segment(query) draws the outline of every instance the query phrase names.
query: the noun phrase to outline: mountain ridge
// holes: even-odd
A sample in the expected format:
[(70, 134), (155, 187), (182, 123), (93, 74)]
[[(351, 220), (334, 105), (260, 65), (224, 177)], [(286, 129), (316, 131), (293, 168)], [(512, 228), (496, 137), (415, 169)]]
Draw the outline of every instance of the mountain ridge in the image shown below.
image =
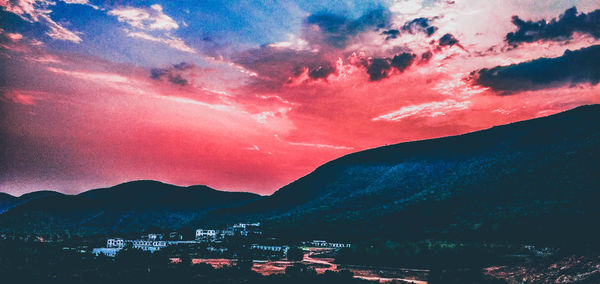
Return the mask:
[[(600, 176), (596, 167), (600, 153), (600, 105), (588, 105), (553, 115), (494, 127), (488, 129), (454, 136), (395, 144), (352, 153), (323, 164), (307, 175), (290, 183), (269, 196), (247, 196), (237, 203), (233, 202), (210, 208), (204, 206), (201, 214), (190, 214), (158, 223), (163, 226), (173, 225), (190, 229), (241, 221), (263, 221), (268, 232), (288, 238), (322, 238), (356, 240), (378, 237), (395, 238), (470, 238), (527, 241), (534, 240), (553, 242), (575, 238), (565, 232), (577, 232), (580, 240), (588, 241), (600, 235), (590, 229), (589, 225), (600, 212), (596, 205), (600, 200)], [(179, 196), (160, 206), (160, 214), (171, 214), (179, 208), (188, 208), (187, 198)], [(151, 204), (155, 198), (135, 206), (118, 207), (128, 214), (143, 212), (154, 217), (158, 212), (147, 211), (143, 204)], [(109, 189), (91, 190), (81, 194), (82, 200), (105, 200), (101, 194)], [(125, 228), (132, 230), (143, 228), (143, 221), (111, 226), (110, 230)], [(5, 225), (7, 213), (0, 215), (0, 224)], [(152, 181), (159, 187), (172, 187), (163, 183)], [(539, 235), (536, 231), (547, 231), (548, 235)], [(40, 220), (30, 219), (31, 224), (36, 225)], [(126, 183), (114, 187), (128, 188)], [(37, 201), (38, 209), (44, 207)]]
[[(228, 192), (215, 190), (207, 186), (197, 186), (182, 187), (151, 180), (141, 180), (128, 182), (105, 188), (99, 188), (72, 195), (58, 194), (30, 200), (24, 202), (0, 215), (0, 224), (18, 231), (36, 231), (41, 232), (54, 231), (79, 231), (70, 224), (76, 224), (82, 228), (81, 234), (92, 233), (104, 233), (111, 231), (123, 232), (144, 230), (145, 227), (158, 225), (175, 229), (212, 209), (238, 205), (261, 197), (257, 194), (241, 192)], [(28, 230), (25, 226), (32, 226)]]
[[(298, 227), (313, 226), (322, 234), (333, 238), (350, 237), (349, 231), (361, 236), (360, 230), (384, 232), (388, 224), (418, 228), (415, 238), (443, 234), (469, 234), (477, 231), (489, 238), (495, 232), (507, 232), (502, 227), (510, 227), (505, 218), (513, 218), (515, 223), (529, 220), (527, 216), (519, 218), (519, 214), (545, 214), (550, 218), (563, 218), (549, 213), (562, 211), (554, 205), (568, 202), (568, 215), (580, 210), (587, 219), (599, 214), (587, 200), (600, 201), (597, 189), (600, 184), (597, 168), (593, 166), (600, 157), (600, 105), (589, 105), (553, 115), (494, 127), (461, 135), (390, 145), (353, 153), (328, 162), (307, 175), (283, 187), (272, 195), (237, 208), (218, 210), (211, 217), (222, 215), (245, 216), (249, 219), (267, 217), (274, 221), (273, 228), (281, 234), (292, 235), (293, 228), (285, 223), (294, 224)], [(466, 207), (471, 202), (485, 204), (475, 213), (450, 207), (451, 202)], [(448, 206), (437, 219), (424, 211), (425, 207)], [(421, 220), (429, 225), (416, 224), (397, 214), (410, 214), (416, 220)], [(563, 189), (573, 185), (579, 191), (571, 192)], [(531, 231), (523, 235), (535, 236)], [(503, 194), (514, 197), (508, 200)], [(408, 236), (412, 233), (397, 232)], [(439, 221), (449, 218), (453, 216), (453, 220)], [(480, 213), (487, 216), (472, 216)], [(346, 226), (335, 226), (345, 222)], [(580, 202), (586, 206), (577, 207)], [(320, 227), (314, 223), (324, 223)], [(569, 225), (568, 221), (559, 224)], [(390, 216), (396, 216), (401, 222)]]

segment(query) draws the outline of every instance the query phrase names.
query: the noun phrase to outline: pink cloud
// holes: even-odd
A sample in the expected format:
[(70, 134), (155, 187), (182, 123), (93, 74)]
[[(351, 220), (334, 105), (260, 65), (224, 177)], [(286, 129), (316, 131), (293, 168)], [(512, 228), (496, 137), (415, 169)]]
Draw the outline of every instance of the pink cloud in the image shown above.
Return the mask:
[(435, 117), (441, 115), (446, 115), (448, 112), (464, 110), (468, 109), (471, 104), (470, 101), (457, 101), (450, 99), (448, 99), (443, 101), (433, 102), (416, 105), (405, 106), (396, 111), (373, 118), (372, 121), (399, 121), (406, 118)]

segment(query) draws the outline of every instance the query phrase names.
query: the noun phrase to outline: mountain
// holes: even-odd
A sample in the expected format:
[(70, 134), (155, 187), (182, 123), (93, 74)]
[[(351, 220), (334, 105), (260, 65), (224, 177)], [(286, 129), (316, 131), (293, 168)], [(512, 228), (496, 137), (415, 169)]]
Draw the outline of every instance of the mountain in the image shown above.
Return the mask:
[(218, 210), (208, 217), (226, 219), (241, 215), (248, 219), (263, 219), (270, 228), (279, 235), (302, 238), (323, 238), (357, 240), (374, 237), (415, 239), (434, 238), (481, 239), (487, 240), (556, 242), (576, 240), (594, 241), (600, 237), (600, 230), (595, 229), (600, 213), (600, 105), (590, 105), (542, 118), (519, 122), (457, 136), (391, 145), (350, 154), (322, 165), (311, 173), (282, 188), (269, 197), (234, 208)]
[(327, 163), (267, 197), (246, 193), (221, 192), (202, 186), (184, 188), (152, 181), (131, 182), (110, 188), (92, 190), (78, 195), (58, 195), (35, 199), (15, 207), (0, 215), (0, 229), (19, 231), (77, 231), (85, 233), (139, 232), (150, 226), (191, 229), (241, 221), (263, 221), (267, 231), (281, 237), (303, 239), (321, 238), (335, 240), (358, 241), (373, 238), (398, 239), (421, 239), (428, 238), (533, 243), (590, 243), (600, 239), (600, 230), (596, 230), (600, 209), (600, 105), (589, 105), (546, 117), (519, 122), (456, 136), (397, 144), (353, 153)]
[(69, 231), (75, 233), (86, 234), (114, 232), (140, 232), (150, 227), (154, 227), (175, 229), (215, 209), (236, 206), (262, 198), (253, 193), (217, 191), (206, 186), (179, 187), (154, 181), (134, 181), (107, 188), (95, 189), (75, 195), (51, 194), (44, 192), (38, 192), (27, 195), (39, 197), (24, 202), (0, 215), (0, 226), (7, 230), (19, 232), (60, 232)]
[(9, 194), (0, 192), (0, 213), (11, 207), (13, 207), (12, 206), (17, 198)]
[(42, 190), (44, 191), (40, 191), (24, 194), (19, 197), (15, 197), (11, 195), (4, 193), (0, 193), (0, 213), (1, 213), (11, 208), (39, 198), (43, 198), (49, 196), (61, 195), (63, 194), (53, 191)]

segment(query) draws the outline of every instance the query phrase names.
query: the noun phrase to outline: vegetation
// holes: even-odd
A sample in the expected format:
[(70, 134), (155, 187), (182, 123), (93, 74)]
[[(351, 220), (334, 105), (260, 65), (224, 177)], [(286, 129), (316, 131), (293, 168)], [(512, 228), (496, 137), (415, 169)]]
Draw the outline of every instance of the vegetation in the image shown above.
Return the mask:
[(437, 241), (429, 240), (413, 242), (403, 242), (388, 240), (377, 239), (371, 241), (357, 244), (351, 248), (342, 248), (335, 258), (337, 263), (389, 266), (394, 266), (412, 268), (435, 269), (481, 268), (494, 265), (508, 265), (523, 260), (514, 256), (526, 256), (532, 253), (521, 246), (502, 244), (480, 243), (461, 243), (446, 241)]
[(296, 247), (292, 247), (288, 249), (287, 254), (287, 259), (291, 261), (300, 261), (302, 260), (304, 255), (304, 251), (301, 249)]

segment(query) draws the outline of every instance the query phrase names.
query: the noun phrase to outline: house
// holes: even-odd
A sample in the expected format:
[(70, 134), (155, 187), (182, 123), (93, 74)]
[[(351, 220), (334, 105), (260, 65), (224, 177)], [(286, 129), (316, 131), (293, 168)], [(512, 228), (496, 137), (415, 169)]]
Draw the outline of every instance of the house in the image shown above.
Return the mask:
[(162, 249), (168, 245), (167, 241), (161, 240), (163, 235), (155, 234), (149, 234), (148, 236), (144, 236), (140, 239), (134, 240), (125, 240), (121, 238), (115, 238), (107, 239), (106, 248), (94, 248), (93, 253), (97, 255), (102, 254), (109, 256), (114, 257), (118, 251), (129, 245), (133, 248), (152, 252)]
[(219, 230), (209, 229), (197, 229), (196, 232), (196, 239), (199, 240), (215, 240), (217, 237), (217, 231)]
[(314, 241), (306, 242), (305, 243), (306, 245), (316, 247), (336, 248), (350, 248), (351, 246), (351, 244), (347, 243), (339, 243), (329, 242), (322, 240), (312, 240)]
[(163, 235), (161, 234), (151, 234), (153, 233), (149, 234), (144, 238), (146, 239), (154, 241), (157, 240), (161, 240), (163, 239)]
[(235, 224), (229, 228), (232, 230), (234, 234), (236, 234), (247, 237), (248, 236), (253, 236), (262, 235), (262, 231), (260, 229), (260, 222), (255, 222), (257, 223), (241, 223)]
[(254, 250), (258, 250), (276, 252), (281, 252), (285, 254), (288, 251), (289, 247), (287, 246), (272, 245), (252, 244), (250, 248), (250, 249)]
[(125, 245), (125, 240), (124, 240), (121, 238), (116, 238), (112, 239), (107, 239), (107, 248), (123, 248)]
[(234, 231), (229, 229), (224, 230), (208, 229), (199, 229), (197, 230), (196, 231), (196, 240), (211, 241), (222, 240), (226, 238), (234, 235)]
[(144, 251), (148, 251), (153, 252), (161, 249), (167, 246), (167, 242), (165, 241), (161, 241), (153, 240), (155, 241), (145, 240), (134, 240), (132, 246), (132, 247), (136, 249), (140, 249)]

